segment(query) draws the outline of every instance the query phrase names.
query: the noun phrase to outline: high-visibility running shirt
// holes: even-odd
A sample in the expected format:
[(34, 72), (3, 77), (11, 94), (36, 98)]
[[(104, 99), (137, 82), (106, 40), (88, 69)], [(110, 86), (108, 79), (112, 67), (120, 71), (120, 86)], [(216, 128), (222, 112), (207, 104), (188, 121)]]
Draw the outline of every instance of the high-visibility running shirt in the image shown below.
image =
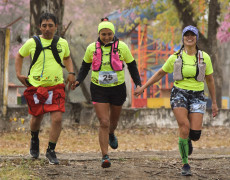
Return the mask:
[[(182, 71), (183, 77), (195, 77), (197, 71), (196, 70), (197, 67), (196, 60), (197, 62), (196, 57), (195, 55), (192, 56), (188, 55), (184, 50), (182, 54), (183, 64)], [(197, 91), (201, 91), (204, 90), (204, 82), (200, 82), (196, 80), (194, 79), (196, 78), (185, 78), (182, 80), (176, 81), (174, 82), (174, 86), (175, 86), (182, 89)], [(174, 54), (170, 56), (165, 63), (162, 68), (163, 70), (164, 71), (168, 73), (172, 73), (174, 69), (174, 63), (177, 58), (177, 56), (178, 55)], [(203, 51), (202, 50), (203, 54), (204, 61), (206, 64), (206, 66), (205, 75), (209, 75), (213, 73), (213, 69), (211, 60), (209, 55)]]
[[(102, 63), (100, 71), (92, 71), (91, 78), (92, 83), (93, 83), (99, 86), (106, 87), (111, 87), (119, 85), (125, 82), (125, 79), (124, 70), (120, 71), (114, 71), (111, 66), (110, 63), (110, 56), (111, 46), (105, 46), (101, 45), (102, 53)], [(120, 60), (125, 62), (126, 63), (130, 63), (135, 60), (134, 59), (128, 47), (124, 42), (119, 40), (118, 49), (119, 56)], [(93, 54), (96, 48), (95, 43), (92, 43), (88, 46), (83, 59), (86, 63), (92, 63), (93, 58)]]
[[(63, 71), (62, 67), (58, 64), (53, 55), (51, 50), (50, 49), (46, 49), (44, 50), (45, 54), (45, 56), (42, 50), (36, 62), (32, 67), (30, 71), (30, 75), (28, 77), (29, 79), (29, 83), (36, 87), (40, 86), (45, 87), (52, 86), (63, 83), (64, 82), (63, 75)], [(30, 38), (19, 50), (19, 54), (24, 57), (31, 55), (32, 60), (36, 49), (36, 44), (33, 38)], [(62, 61), (63, 64), (63, 58), (66, 57), (70, 56), (70, 52), (69, 48), (68, 43), (65, 39), (62, 38), (61, 37), (57, 43), (57, 47), (61, 61)], [(45, 39), (40, 37), (43, 48), (44, 47), (51, 45), (52, 39), (50, 40)]]

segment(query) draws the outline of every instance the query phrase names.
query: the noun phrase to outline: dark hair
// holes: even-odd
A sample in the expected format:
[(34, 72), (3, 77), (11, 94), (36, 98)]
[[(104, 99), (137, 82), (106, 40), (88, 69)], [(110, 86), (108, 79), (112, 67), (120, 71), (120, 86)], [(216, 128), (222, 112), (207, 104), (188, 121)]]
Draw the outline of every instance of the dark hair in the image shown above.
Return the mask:
[(109, 21), (108, 17), (104, 17), (106, 18), (101, 18), (101, 22), (105, 21)]
[[(178, 56), (183, 48), (184, 48), (184, 44), (183, 44), (180, 49), (180, 50), (175, 53), (174, 54)], [(196, 58), (197, 60), (198, 50), (200, 50), (198, 46), (196, 44), (196, 51), (197, 49)]]
[(50, 13), (43, 13), (40, 17), (39, 21), (41, 26), (42, 21), (45, 20), (51, 19), (54, 23), (56, 26), (57, 22), (57, 19), (55, 15)]

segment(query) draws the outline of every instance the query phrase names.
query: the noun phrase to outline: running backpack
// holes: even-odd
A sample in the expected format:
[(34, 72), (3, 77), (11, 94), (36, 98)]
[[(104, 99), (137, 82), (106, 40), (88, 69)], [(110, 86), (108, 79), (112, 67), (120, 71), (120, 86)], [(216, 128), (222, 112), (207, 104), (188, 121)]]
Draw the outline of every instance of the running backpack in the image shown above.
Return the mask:
[(62, 63), (60, 57), (58, 53), (57, 46), (57, 42), (58, 42), (60, 37), (55, 35), (52, 40), (51, 45), (47, 46), (48, 47), (43, 47), (39, 36), (33, 36), (33, 40), (34, 39), (36, 44), (36, 48), (34, 56), (31, 64), (29, 70), (28, 75), (30, 74), (30, 70), (32, 67), (36, 62), (42, 50), (43, 52), (46, 48), (47, 49), (51, 50), (54, 57), (57, 63), (63, 68), (65, 68), (65, 67)]
[[(203, 82), (205, 77), (206, 63), (204, 61), (203, 54), (201, 50), (198, 50), (197, 56), (196, 58), (197, 60), (196, 65), (197, 63), (196, 73), (195, 77), (185, 77), (188, 78), (195, 78), (197, 81), (202, 82)], [(184, 50), (180, 50), (180, 51), (177, 58), (174, 63), (173, 79), (174, 81), (183, 80), (184, 78), (182, 72), (183, 65), (182, 52)]]
[[(116, 40), (111, 46), (110, 60), (110, 64), (113, 70), (116, 71), (122, 71), (123, 69), (123, 62), (120, 60), (118, 52), (118, 40)], [(102, 53), (101, 45), (99, 41), (97, 41), (96, 44), (96, 50), (93, 55), (92, 68), (93, 71), (99, 71), (101, 69), (102, 61)]]

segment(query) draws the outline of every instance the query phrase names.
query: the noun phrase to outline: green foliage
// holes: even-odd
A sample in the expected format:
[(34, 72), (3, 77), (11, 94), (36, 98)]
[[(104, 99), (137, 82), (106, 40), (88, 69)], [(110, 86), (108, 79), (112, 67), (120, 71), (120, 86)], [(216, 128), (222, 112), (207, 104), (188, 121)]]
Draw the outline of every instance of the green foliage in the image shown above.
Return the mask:
[[(142, 8), (150, 7), (153, 2), (154, 4), (154, 10), (158, 14), (156, 18), (148, 22), (151, 26), (148, 26), (148, 33), (153, 35), (153, 39), (159, 39), (169, 44), (172, 40), (174, 44), (179, 44), (181, 41), (181, 31), (182, 27), (181, 26), (180, 21), (177, 10), (174, 5), (172, 0), (160, 0), (156, 1), (146, 0), (148, 1), (140, 0), (125, 0), (124, 7), (134, 7), (138, 6)], [(180, 0), (180, 4), (181, 3), (189, 2), (189, 6), (180, 11), (183, 11), (190, 9), (193, 11), (189, 11), (190, 15), (193, 14), (193, 19), (201, 33), (207, 36), (209, 5), (209, 0), (192, 0), (190, 1)], [(219, 0), (221, 7), (221, 14), (218, 18), (219, 22), (223, 20), (224, 16), (228, 10), (229, 5), (229, 1), (223, 0)], [(173, 29), (174, 33), (171, 32)]]
[(32, 165), (34, 164), (32, 160), (18, 159), (12, 160), (14, 161), (9, 160), (1, 162), (0, 174), (0, 179), (4, 180), (8, 180), (8, 179), (12, 180), (21, 179), (30, 179), (36, 180), (40, 179), (31, 173), (32, 171), (30, 170), (31, 166)]
[(156, 24), (149, 28), (151, 30), (152, 28), (153, 38), (156, 39), (160, 39), (166, 43), (170, 43), (172, 40), (175, 44), (179, 44), (181, 40), (181, 35), (180, 31), (181, 27), (176, 9), (175, 8), (172, 4), (173, 3), (169, 1), (169, 2), (164, 4), (160, 2), (158, 6), (162, 11), (162, 13), (159, 13), (156, 18), (155, 22)]

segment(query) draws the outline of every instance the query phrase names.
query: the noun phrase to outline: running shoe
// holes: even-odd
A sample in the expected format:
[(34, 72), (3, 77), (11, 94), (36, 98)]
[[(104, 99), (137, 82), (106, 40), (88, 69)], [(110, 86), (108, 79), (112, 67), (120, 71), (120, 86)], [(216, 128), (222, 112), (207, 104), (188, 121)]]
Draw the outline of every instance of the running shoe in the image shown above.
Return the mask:
[(114, 133), (110, 134), (109, 135), (109, 144), (112, 149), (117, 149), (118, 147), (118, 141), (115, 135), (114, 134)]
[(31, 137), (30, 151), (30, 153), (31, 157), (37, 159), (39, 156), (39, 139), (32, 139)]
[(184, 164), (182, 168), (181, 175), (184, 176), (191, 176), (192, 174), (190, 169), (190, 165), (188, 164)]
[(49, 161), (49, 164), (55, 165), (59, 164), (59, 160), (57, 159), (55, 151), (50, 149), (47, 149), (46, 156), (46, 157)]
[(104, 155), (102, 159), (102, 162), (101, 167), (104, 168), (109, 168), (111, 165), (111, 163), (108, 155)]
[(189, 150), (188, 155), (191, 155), (193, 151), (192, 141), (189, 139), (188, 142)]

